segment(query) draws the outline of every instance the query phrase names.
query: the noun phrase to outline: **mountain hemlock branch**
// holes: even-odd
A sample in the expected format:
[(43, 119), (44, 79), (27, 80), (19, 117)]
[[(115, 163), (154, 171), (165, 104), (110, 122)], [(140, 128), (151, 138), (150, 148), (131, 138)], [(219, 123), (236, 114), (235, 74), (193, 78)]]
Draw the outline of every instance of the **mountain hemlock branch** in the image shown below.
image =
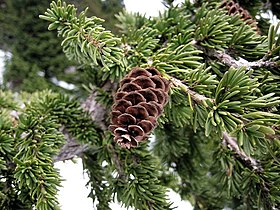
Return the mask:
[[(61, 209), (56, 196), (61, 182), (59, 172), (54, 166), (52, 162), (71, 159), (77, 156), (83, 160), (84, 169), (89, 176), (88, 186), (91, 190), (90, 195), (96, 208), (101, 210), (110, 209), (109, 202), (116, 200), (126, 207), (142, 210), (160, 210), (173, 209), (165, 193), (170, 188), (181, 195), (182, 199), (189, 200), (196, 209), (222, 209), (226, 207), (233, 209), (280, 209), (280, 142), (279, 137), (280, 115), (279, 111), (280, 97), (280, 23), (270, 26), (268, 31), (256, 24), (254, 10), (250, 10), (251, 14), (233, 1), (196, 1), (192, 3), (186, 0), (181, 6), (174, 6), (171, 1), (165, 1), (166, 11), (154, 18), (122, 12), (117, 15), (122, 36), (118, 36), (102, 27), (103, 19), (93, 16), (88, 18), (85, 10), (78, 14), (74, 5), (59, 1), (50, 3), (50, 7), (40, 18), (50, 22), (48, 29), (57, 31), (64, 53), (69, 59), (80, 63), (94, 80), (84, 85), (90, 95), (86, 98), (46, 90), (32, 94), (23, 92), (15, 93), (5, 90), (0, 90), (0, 209), (36, 209), (40, 210)], [(152, 131), (155, 139), (149, 138)], [(256, 1), (257, 6), (262, 1)]]

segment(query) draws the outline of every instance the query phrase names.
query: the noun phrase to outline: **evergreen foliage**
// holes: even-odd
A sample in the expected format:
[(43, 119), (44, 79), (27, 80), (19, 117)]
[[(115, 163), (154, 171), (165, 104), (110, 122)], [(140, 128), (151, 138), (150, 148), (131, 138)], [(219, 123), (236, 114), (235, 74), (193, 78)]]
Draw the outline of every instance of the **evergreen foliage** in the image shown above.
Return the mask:
[[(280, 115), (279, 111), (280, 97), (279, 93), (280, 39), (280, 22), (270, 26), (268, 31), (261, 27), (261, 34), (238, 14), (229, 15), (220, 1), (186, 1), (180, 6), (173, 5), (171, 1), (164, 1), (168, 9), (156, 18), (147, 18), (138, 14), (123, 12), (116, 15), (119, 21), (118, 26), (123, 34), (120, 38), (104, 28), (102, 19), (94, 16), (88, 17), (85, 10), (78, 14), (75, 6), (59, 1), (51, 3), (49, 8), (40, 18), (49, 22), (49, 30), (56, 30), (62, 40), (61, 45), (66, 56), (84, 66), (85, 79), (83, 84), (89, 92), (88, 98), (84, 101), (76, 97), (53, 91), (44, 91), (31, 94), (22, 92), (17, 94), (7, 91), (0, 91), (0, 209), (60, 209), (56, 196), (60, 181), (59, 172), (53, 166), (53, 161), (70, 159), (77, 155), (82, 158), (85, 170), (90, 178), (88, 185), (91, 189), (90, 196), (98, 210), (110, 209), (109, 202), (117, 199), (123, 206), (143, 210), (160, 210), (173, 209), (166, 196), (166, 191), (170, 188), (179, 193), (183, 199), (189, 200), (196, 209), (263, 209), (267, 210), (280, 208), (280, 167), (279, 138)], [(132, 67), (155, 67), (170, 83), (169, 100), (157, 122), (158, 126), (154, 132), (154, 138), (139, 143), (139, 147), (127, 149), (121, 148), (113, 139), (113, 135), (109, 131), (111, 107), (121, 79), (131, 71)], [(253, 18), (257, 14), (253, 8), (260, 7), (261, 1), (256, 1), (250, 12)], [(79, 150), (71, 148), (74, 140)]]
[[(73, 89), (60, 85), (59, 80), (71, 84), (81, 84), (84, 72), (80, 66), (76, 63), (67, 59), (63, 53), (60, 45), (61, 41), (54, 32), (46, 31), (47, 23), (38, 18), (39, 14), (42, 14), (49, 5), (51, 1), (40, 1), (26, 0), (22, 1), (14, 0), (6, 0), (0, 5), (4, 8), (0, 10), (0, 48), (12, 52), (12, 57), (6, 61), (6, 69), (4, 75), (4, 87), (16, 91), (22, 90), (30, 92), (49, 89), (71, 93), (75, 92), (81, 94), (85, 92), (80, 89)], [(72, 2), (77, 4), (80, 11), (89, 5), (88, 14), (100, 16), (102, 14), (107, 14), (102, 16), (107, 20), (105, 26), (117, 32), (117, 30), (114, 26), (115, 21), (114, 14), (122, 10), (123, 4), (121, 0), (111, 0), (103, 1), (99, 0), (89, 1), (77, 1), (73, 0)]]

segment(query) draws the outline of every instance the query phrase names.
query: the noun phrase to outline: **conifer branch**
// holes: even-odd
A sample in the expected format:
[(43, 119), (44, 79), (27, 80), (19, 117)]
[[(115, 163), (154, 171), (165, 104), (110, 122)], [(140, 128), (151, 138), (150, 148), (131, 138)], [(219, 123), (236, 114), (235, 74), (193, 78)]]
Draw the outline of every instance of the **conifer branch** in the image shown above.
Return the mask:
[(89, 148), (87, 144), (82, 144), (77, 142), (69, 133), (65, 128), (62, 128), (63, 133), (66, 139), (66, 144), (63, 145), (60, 150), (59, 154), (53, 158), (53, 161), (56, 162), (68, 160), (72, 159), (76, 156), (79, 156)]
[(257, 160), (253, 158), (248, 156), (244, 151), (240, 150), (240, 149), (237, 143), (237, 139), (230, 136), (227, 132), (223, 132), (223, 143), (226, 145), (233, 151), (242, 159), (246, 162), (255, 170), (261, 172), (263, 171), (263, 169), (258, 160)]
[(109, 144), (109, 148), (112, 154), (113, 160), (116, 167), (116, 169), (118, 173), (120, 178), (122, 179), (126, 179), (126, 177), (125, 173), (123, 169), (122, 163), (117, 154), (112, 144)]
[[(93, 122), (103, 131), (107, 130), (108, 126), (107, 124), (106, 126), (106, 118), (108, 114), (108, 110), (101, 104), (96, 100), (98, 92), (94, 90), (92, 92), (82, 104), (81, 106), (84, 111), (89, 114)], [(80, 143), (76, 141), (76, 139), (72, 137), (69, 133), (66, 128), (62, 128), (65, 137), (67, 142), (66, 143), (60, 150), (60, 152), (57, 156), (53, 158), (54, 162), (63, 161), (71, 159), (75, 157), (76, 156), (81, 156), (82, 153), (89, 149), (89, 145)], [(102, 88), (103, 89), (107, 91), (110, 90), (115, 90), (117, 85), (116, 83), (112, 83), (109, 81), (107, 81)]]
[(191, 98), (195, 101), (200, 104), (206, 104), (206, 100), (208, 100), (212, 102), (212, 103), (216, 100), (209, 98), (205, 97), (205, 96), (198, 93), (192, 90), (186, 85), (181, 81), (173, 77), (171, 77), (169, 78), (175, 87), (178, 87), (182, 89), (185, 93), (190, 94)]
[[(74, 72), (61, 80), (72, 81), (75, 89), (70, 97), (64, 93), (46, 92), (37, 92), (31, 95), (23, 93), (16, 101), (13, 93), (2, 96), (0, 91), (0, 173), (0, 209), (31, 209), (46, 210), (60, 207), (56, 198), (57, 188), (61, 180), (52, 162), (82, 157), (84, 170), (89, 174), (90, 195), (97, 209), (110, 209), (110, 203), (114, 197), (125, 206), (141, 210), (164, 210), (172, 208), (166, 197), (166, 187), (177, 190), (183, 198), (190, 198), (195, 206), (211, 209), (218, 209), (227, 204), (240, 208), (279, 209), (280, 191), (279, 165), (279, 115), (280, 97), (277, 93), (279, 82), (277, 75), (279, 67), (280, 35), (279, 35), (280, 23), (275, 26), (270, 26), (267, 37), (259, 35), (248, 24), (252, 23), (251, 17), (233, 1), (225, 1), (221, 4), (208, 4), (206, 0), (196, 4), (187, 1), (180, 6), (171, 6), (157, 18), (148, 18), (123, 12), (118, 18), (123, 35), (117, 37), (103, 26), (103, 20), (97, 17), (86, 17), (86, 10), (77, 15), (78, 8), (58, 0), (51, 3), (45, 14), (39, 17), (50, 22), (49, 29), (56, 30), (62, 39), (62, 47), (67, 57), (85, 67), (82, 72)], [(144, 142), (157, 124), (164, 125), (156, 130), (157, 144), (150, 151), (148, 141)], [(133, 138), (142, 143), (135, 149), (122, 149), (117, 145), (119, 138), (125, 142), (132, 142)], [(140, 70), (132, 76), (130, 68), (135, 66), (153, 68), (160, 70), (160, 76), (156, 76), (154, 71), (148, 73)], [(79, 91), (81, 83), (95, 85), (88, 94), (88, 98), (81, 98)], [(20, 53), (16, 53), (18, 58), (11, 61), (15, 64), (21, 64)], [(31, 81), (21, 86), (38, 89)], [(168, 106), (163, 107), (167, 101), (169, 86), (172, 86)], [(21, 72), (30, 74), (29, 65), (25, 65)], [(35, 73), (43, 69), (33, 67), (31, 74)], [(117, 126), (108, 128), (110, 119)], [(25, 107), (20, 106), (19, 101), (28, 102)], [(108, 129), (116, 135), (113, 141)], [(64, 62), (56, 59), (59, 68)], [(50, 55), (50, 50), (39, 50)], [(50, 72), (45, 72), (47, 77), (52, 76)], [(158, 115), (164, 111), (163, 115), (158, 120)], [(122, 79), (125, 75), (130, 75), (126, 80)], [(228, 6), (228, 13), (222, 5)], [(41, 88), (53, 88), (48, 85)], [(204, 176), (210, 173), (216, 176)]]
[(239, 67), (246, 67), (246, 69), (263, 68), (267, 68), (274, 69), (278, 67), (280, 66), (275, 62), (266, 60), (266, 57), (257, 61), (250, 62), (244, 59), (245, 58), (239, 58), (241, 59), (237, 60), (230, 55), (228, 54), (224, 51), (220, 51), (213, 49), (206, 48), (199, 45), (197, 41), (194, 41), (194, 46), (198, 49), (204, 52), (205, 54), (206, 55), (211, 58), (217, 59), (221, 62), (230, 67), (238, 68)]
[[(88, 113), (91, 117), (91, 118), (95, 123), (95, 124), (99, 126), (101, 130), (105, 131), (108, 127), (108, 124), (106, 123), (106, 119), (108, 115), (108, 111), (109, 111), (105, 106), (98, 102), (97, 98), (98, 92), (97, 90), (93, 90), (92, 92), (83, 103), (82, 106), (83, 110)], [(115, 91), (117, 88), (117, 82), (113, 83), (109, 80), (107, 80), (101, 88), (105, 91)]]
[[(255, 170), (259, 171), (263, 171), (263, 169), (262, 167), (257, 160), (253, 158), (248, 156), (245, 152), (241, 150), (237, 143), (237, 139), (233, 137), (230, 136), (229, 133), (225, 132), (223, 132), (223, 143), (225, 144), (232, 150), (242, 159), (246, 162)], [(169, 78), (176, 87), (180, 87), (185, 93), (190, 94), (191, 98), (197, 103), (207, 105), (206, 102), (207, 99), (213, 103), (215, 100), (210, 98), (205, 97), (205, 96), (198, 93), (192, 90), (186, 85), (184, 84), (179, 80), (173, 77)]]
[(106, 115), (107, 115), (106, 111), (107, 112), (106, 108), (99, 103), (98, 102), (96, 99), (97, 95), (97, 91), (93, 91), (87, 98), (82, 105), (82, 107), (84, 110), (84, 111), (89, 113), (92, 119), (102, 130), (106, 130), (108, 126), (106, 126), (105, 121)]

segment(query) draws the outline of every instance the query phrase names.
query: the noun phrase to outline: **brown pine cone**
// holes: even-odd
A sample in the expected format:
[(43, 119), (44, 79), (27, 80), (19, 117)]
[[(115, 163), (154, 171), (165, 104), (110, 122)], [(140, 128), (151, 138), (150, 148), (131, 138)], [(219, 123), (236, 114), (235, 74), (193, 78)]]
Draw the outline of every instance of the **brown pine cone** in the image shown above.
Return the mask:
[(163, 111), (163, 107), (168, 101), (169, 81), (162, 76), (154, 67), (149, 67), (145, 69), (137, 67), (131, 69), (131, 72), (120, 82), (120, 86), (114, 98), (114, 103), (112, 108), (111, 117), (112, 123), (108, 128), (114, 133), (114, 141), (118, 143), (122, 147), (126, 148), (137, 147), (140, 141), (144, 141), (155, 127), (157, 123), (157, 119)]
[(232, 0), (224, 0), (220, 6), (220, 8), (223, 8), (227, 10), (228, 12), (227, 14), (232, 16), (237, 14), (241, 16), (241, 20), (242, 20), (247, 24), (249, 25), (259, 33), (260, 33), (260, 31), (257, 25), (257, 23), (251, 16), (247, 10), (242, 8), (238, 3), (236, 3)]

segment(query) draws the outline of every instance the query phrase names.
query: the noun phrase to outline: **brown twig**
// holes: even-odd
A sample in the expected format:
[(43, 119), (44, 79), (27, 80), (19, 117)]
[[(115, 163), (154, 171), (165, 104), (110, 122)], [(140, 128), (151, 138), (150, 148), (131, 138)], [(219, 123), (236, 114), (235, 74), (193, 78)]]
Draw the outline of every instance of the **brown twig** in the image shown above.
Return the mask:
[(260, 172), (264, 170), (263, 169), (258, 160), (255, 159), (247, 155), (244, 151), (240, 150), (240, 149), (237, 143), (237, 139), (230, 136), (227, 132), (223, 132), (223, 143), (225, 144), (233, 151), (243, 160), (247, 163), (255, 170)]
[(79, 143), (72, 137), (71, 137), (69, 133), (65, 128), (61, 128), (62, 131), (66, 139), (66, 144), (62, 146), (58, 155), (53, 158), (53, 161), (56, 162), (68, 160), (72, 159), (76, 156), (79, 156), (89, 148), (88, 145)]
[(168, 78), (171, 80), (172, 84), (176, 87), (180, 87), (185, 93), (190, 94), (191, 98), (196, 102), (200, 104), (203, 103), (207, 100), (211, 101), (212, 103), (216, 100), (209, 98), (205, 97), (205, 96), (198, 93), (190, 89), (190, 87), (189, 87), (183, 83), (179, 80), (173, 77)]
[(109, 144), (108, 146), (112, 155), (114, 163), (116, 167), (116, 169), (118, 173), (120, 178), (126, 180), (127, 180), (127, 176), (125, 174), (125, 172), (124, 172), (122, 163), (117, 154), (115, 150), (115, 149), (112, 144)]
[[(98, 125), (101, 130), (107, 130), (108, 125), (106, 125), (106, 119), (108, 115), (109, 110), (101, 104), (96, 100), (97, 96), (97, 91), (93, 90), (92, 92), (84, 102), (82, 105), (83, 110), (89, 114), (96, 125)], [(79, 156), (89, 148), (89, 146), (88, 145), (84, 145), (78, 142), (72, 137), (69, 134), (66, 130), (62, 128), (64, 134), (66, 139), (66, 144), (60, 149), (60, 153), (56, 156), (53, 158), (54, 162), (62, 161), (72, 159), (76, 156)], [(112, 90), (116, 89), (117, 84), (109, 82), (105, 82), (102, 88), (105, 90)]]
[(150, 201), (147, 201), (148, 207), (149, 205), (149, 210), (154, 210), (153, 206)]
[(257, 61), (250, 62), (242, 58), (239, 58), (239, 60), (237, 60), (230, 55), (223, 51), (219, 51), (214, 49), (209, 49), (201, 46), (196, 42), (198, 41), (194, 41), (194, 46), (200, 50), (202, 50), (205, 54), (206, 55), (211, 58), (215, 58), (217, 59), (221, 62), (230, 67), (232, 67), (231, 66), (236, 68), (241, 67), (246, 67), (246, 69), (263, 68), (269, 68), (274, 69), (279, 67), (276, 62), (266, 60), (265, 56), (264, 58)]

